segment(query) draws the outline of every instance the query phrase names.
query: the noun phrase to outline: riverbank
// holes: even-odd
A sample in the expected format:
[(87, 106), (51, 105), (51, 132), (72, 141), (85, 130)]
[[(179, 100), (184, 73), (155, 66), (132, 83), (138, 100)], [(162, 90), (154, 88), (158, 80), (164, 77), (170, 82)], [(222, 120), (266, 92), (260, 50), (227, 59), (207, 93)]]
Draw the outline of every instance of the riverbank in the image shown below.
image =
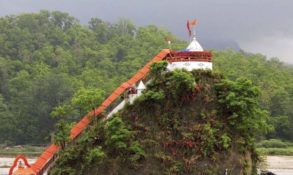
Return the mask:
[(4, 147), (0, 147), (0, 157), (14, 157), (20, 154), (23, 154), (29, 157), (36, 157), (42, 153), (45, 149), (45, 147), (43, 146), (37, 146), (23, 145), (25, 146), (20, 145), (19, 146), (15, 146), (7, 147), (9, 146)]
[(267, 140), (264, 140), (258, 143), (257, 144), (257, 151), (262, 155), (272, 155), (281, 156), (279, 155), (286, 156), (293, 156), (293, 142), (278, 140), (280, 139), (271, 139)]
[[(261, 168), (266, 169), (276, 174), (277, 175), (293, 175), (293, 156), (267, 156), (265, 160), (265, 163), (263, 163)], [(9, 168), (12, 164), (15, 158), (16, 157), (0, 157), (0, 175), (7, 175), (9, 170)], [(28, 160), (30, 164), (34, 163), (37, 157), (28, 157)]]

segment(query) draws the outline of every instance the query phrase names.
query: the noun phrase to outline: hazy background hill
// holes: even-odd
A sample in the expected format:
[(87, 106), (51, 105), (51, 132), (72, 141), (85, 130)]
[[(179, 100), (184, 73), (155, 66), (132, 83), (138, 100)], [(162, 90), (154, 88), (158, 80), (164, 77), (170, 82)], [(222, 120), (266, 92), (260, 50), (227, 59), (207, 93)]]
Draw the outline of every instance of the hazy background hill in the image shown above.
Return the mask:
[[(44, 0), (40, 1), (32, 0), (11, 0), (7, 1), (3, 0), (0, 3), (1, 10), (0, 16), (14, 14), (18, 15), (23, 13), (36, 12), (45, 9), (53, 11), (61, 11), (66, 12), (79, 19), (82, 24), (87, 24), (92, 17), (98, 17), (105, 21), (116, 23), (121, 17), (132, 20), (138, 26), (144, 26), (152, 24), (167, 29), (177, 36), (185, 40), (189, 40), (186, 28), (186, 20), (196, 18), (199, 22), (196, 28), (198, 37), (208, 38), (212, 40), (226, 39), (236, 41), (240, 46), (244, 50), (255, 53), (261, 53), (270, 57), (278, 57), (283, 61), (293, 63), (292, 55), (293, 39), (293, 21), (288, 17), (293, 16), (293, 1), (289, 0), (276, 1), (274, 0), (262, 0), (258, 1), (252, 0), (220, 0), (185, 0), (184, 2), (176, 0), (142, 0), (138, 1), (130, 0), (117, 1), (113, 0), (88, 0), (84, 1), (80, 0), (63, 0), (61, 4), (59, 0)], [(202, 38), (199, 39), (203, 42)]]

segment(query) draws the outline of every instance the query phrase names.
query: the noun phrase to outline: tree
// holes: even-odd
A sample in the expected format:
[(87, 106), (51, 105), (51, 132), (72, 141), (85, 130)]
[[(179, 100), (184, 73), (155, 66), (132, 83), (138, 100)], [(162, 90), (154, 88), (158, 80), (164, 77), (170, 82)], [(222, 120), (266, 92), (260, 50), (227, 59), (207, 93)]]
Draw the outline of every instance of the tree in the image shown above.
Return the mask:
[[(99, 100), (88, 108), (81, 109), (82, 102), (77, 102), (75, 106), (71, 103), (73, 95), (80, 89), (99, 89), (104, 91), (102, 98), (109, 94), (121, 83), (125, 81), (161, 50), (168, 47), (165, 41), (166, 37), (172, 39), (172, 46), (174, 50), (181, 49), (188, 44), (184, 41), (179, 40), (169, 32), (153, 25), (140, 27), (136, 26), (127, 19), (122, 19), (115, 23), (110, 23), (94, 17), (87, 25), (82, 25), (73, 17), (65, 13), (59, 12), (42, 11), (38, 13), (30, 13), (1, 17), (0, 24), (0, 92), (11, 116), (8, 120), (15, 121), (11, 123), (11, 128), (16, 128), (11, 139), (16, 143), (45, 143), (48, 139), (50, 131), (52, 131), (57, 120), (50, 117), (51, 112), (61, 106), (66, 112), (70, 108), (72, 112), (65, 114), (59, 113), (69, 120), (76, 120), (79, 116), (76, 108), (80, 108), (82, 114), (99, 104)], [(220, 71), (231, 80), (235, 80), (241, 76), (249, 79), (262, 90), (258, 100), (263, 108), (268, 110), (272, 116), (270, 119), (276, 129), (266, 137), (280, 137), (288, 140), (293, 139), (293, 132), (286, 129), (282, 131), (276, 128), (285, 128), (274, 121), (280, 116), (284, 122), (286, 117), (290, 124), (289, 128), (293, 128), (291, 124), (293, 120), (293, 113), (290, 107), (293, 103), (293, 77), (293, 68), (275, 59), (268, 59), (259, 54), (251, 54), (229, 50), (223, 51), (213, 51), (214, 58), (213, 63), (215, 71)]]
[(60, 120), (56, 125), (56, 131), (54, 135), (54, 143), (60, 146), (62, 150), (63, 149), (64, 149), (67, 143), (70, 139), (70, 133), (71, 125), (66, 122), (65, 120)]
[(98, 18), (92, 18), (89, 22), (89, 28), (94, 31), (96, 35), (96, 39), (101, 43), (106, 43), (115, 35), (112, 31), (111, 33), (112, 26), (109, 23), (105, 22)]
[(73, 95), (72, 101), (72, 105), (79, 108), (80, 110), (80, 114), (83, 114), (96, 107), (102, 102), (104, 95), (104, 91), (100, 89), (96, 88), (92, 88), (86, 89), (83, 88), (79, 90)]
[(269, 131), (270, 127), (267, 123), (268, 117), (268, 112), (260, 108), (258, 101), (258, 96), (261, 94), (258, 88), (252, 85), (252, 82), (244, 78), (238, 78), (235, 82), (228, 80), (223, 80), (217, 84), (215, 87), (218, 93), (217, 95), (219, 104), (219, 111), (221, 111), (220, 115), (224, 116), (231, 128), (235, 128), (235, 131), (230, 131), (232, 132), (238, 133), (247, 140), (252, 142), (245, 143), (249, 145), (253, 143), (253, 139), (260, 135)]
[(0, 124), (1, 122), (0, 129), (0, 143), (11, 144), (15, 143), (14, 140), (15, 136), (16, 138), (18, 133), (19, 129), (16, 126), (17, 121), (16, 120), (13, 116), (11, 112), (9, 111), (8, 106), (4, 103), (4, 99), (0, 93)]
[[(42, 11), (38, 13), (27, 13), (15, 16), (0, 17), (0, 92), (3, 97), (3, 103), (7, 106), (7, 110), (12, 116), (6, 119), (13, 121), (9, 127), (14, 129), (10, 139), (15, 143), (45, 143), (49, 141), (49, 133), (53, 131), (54, 126), (59, 116), (66, 120), (76, 120), (83, 114), (100, 104), (103, 98), (112, 91), (121, 83), (126, 80), (148, 61), (151, 55), (155, 55), (158, 50), (163, 47), (165, 30), (160, 29), (148, 30), (149, 38), (138, 37), (137, 28), (133, 23), (126, 19), (121, 19), (115, 23), (110, 23), (94, 17), (90, 22), (88, 26), (82, 25), (73, 17), (66, 13), (55, 11)], [(81, 110), (78, 115), (77, 109)], [(56, 117), (51, 118), (50, 114)]]

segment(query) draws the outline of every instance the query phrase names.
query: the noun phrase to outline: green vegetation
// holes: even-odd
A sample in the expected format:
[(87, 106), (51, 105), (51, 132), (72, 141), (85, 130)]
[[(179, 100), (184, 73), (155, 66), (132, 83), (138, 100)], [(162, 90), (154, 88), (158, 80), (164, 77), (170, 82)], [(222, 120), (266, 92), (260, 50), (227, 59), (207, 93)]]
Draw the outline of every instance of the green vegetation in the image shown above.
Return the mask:
[(269, 140), (264, 140), (258, 143), (257, 146), (257, 152), (258, 150), (261, 154), (268, 155), (293, 155), (293, 143), (291, 142), (282, 141), (277, 139), (271, 139)]
[(257, 148), (257, 150), (258, 150), (260, 154), (265, 155), (280, 155), (289, 156), (293, 156), (293, 146), (285, 148)]
[(176, 70), (172, 72), (165, 71), (166, 62), (163, 61), (152, 65), (151, 76), (152, 81), (147, 86), (146, 92), (132, 104), (128, 104), (124, 109), (108, 120), (98, 122), (89, 127), (80, 138), (78, 138), (75, 144), (71, 144), (61, 152), (55, 165), (50, 174), (115, 174), (119, 171), (119, 174), (218, 174), (228, 169), (228, 174), (252, 174), (259, 159), (255, 144), (255, 138), (270, 129), (267, 112), (261, 109), (257, 99), (261, 92), (249, 80), (242, 78), (233, 81), (226, 79), (220, 74), (209, 71), (195, 70), (191, 72), (184, 70)]
[(127, 126), (119, 116), (115, 116), (110, 119), (103, 122), (101, 121), (95, 126), (83, 133), (83, 134), (76, 142), (76, 144), (70, 144), (66, 149), (61, 151), (60, 155), (63, 158), (58, 159), (57, 166), (63, 168), (54, 168), (51, 172), (51, 174), (95, 174), (99, 171), (109, 171), (118, 172), (116, 168), (122, 164), (127, 164), (128, 167), (131, 166), (134, 168), (138, 166), (140, 161), (144, 159), (145, 153), (140, 143), (134, 140), (135, 133)]
[(7, 147), (3, 145), (0, 145), (0, 156), (16, 156), (21, 154), (25, 154), (27, 156), (38, 156), (44, 151), (45, 147), (41, 146), (35, 146), (25, 145), (21, 146)]
[(250, 80), (261, 89), (261, 95), (259, 99), (262, 108), (268, 111), (270, 116), (269, 122), (275, 127), (263, 138), (269, 139), (276, 138), (289, 141), (293, 141), (293, 71), (293, 67), (280, 62), (276, 57), (268, 60), (263, 56), (259, 54), (249, 54), (228, 50), (226, 51), (214, 52), (214, 62), (215, 71), (221, 71), (228, 79), (235, 80), (240, 77), (244, 77)]
[[(177, 40), (171, 33), (153, 26), (137, 27), (128, 20), (122, 19), (113, 24), (94, 18), (89, 21), (88, 25), (82, 25), (74, 18), (65, 13), (42, 11), (38, 13), (1, 17), (0, 24), (0, 143), (7, 145), (24, 144), (42, 144), (50, 142), (50, 134), (56, 130), (56, 122), (63, 119), (71, 122), (79, 120), (81, 116), (93, 107), (96, 106), (122, 82), (126, 80), (132, 75), (161, 49), (168, 47), (165, 41), (166, 36), (174, 41), (173, 49), (183, 49), (177, 47), (187, 43)], [(258, 111), (262, 115), (269, 115), (269, 122), (272, 126), (267, 134), (258, 136), (258, 140), (276, 138), (293, 142), (293, 67), (280, 62), (277, 58), (267, 59), (259, 54), (250, 54), (228, 50), (223, 51), (213, 51), (214, 71), (222, 72), (224, 76), (233, 81), (241, 77), (251, 80), (253, 85), (259, 86), (260, 92), (258, 100), (263, 110), (268, 110), (268, 114)], [(148, 91), (144, 97), (151, 101), (159, 101), (167, 96), (161, 91)], [(189, 75), (184, 72), (177, 72), (177, 76), (166, 86), (171, 86)], [(221, 137), (223, 144), (229, 143), (229, 136)], [(175, 88), (179, 91), (183, 88), (184, 82), (180, 82)], [(235, 122), (242, 119), (235, 116)], [(237, 98), (230, 94), (230, 99)]]
[(56, 128), (57, 130), (54, 135), (54, 143), (60, 146), (62, 150), (63, 149), (64, 149), (66, 145), (70, 140), (70, 130), (72, 127), (72, 125), (68, 124), (65, 120), (61, 120), (56, 124)]
[(122, 82), (126, 80), (131, 76), (154, 55), (162, 49), (167, 47), (165, 37), (171, 37), (175, 42), (179, 42), (168, 32), (154, 26), (136, 27), (130, 21), (123, 19), (113, 24), (95, 18), (91, 19), (88, 25), (83, 26), (74, 18), (65, 13), (42, 11), (38, 13), (1, 17), (0, 22), (0, 135), (0, 142), (8, 145), (50, 143), (50, 135), (54, 130), (56, 122), (61, 119), (76, 121), (89, 110), (100, 103), (106, 96)]

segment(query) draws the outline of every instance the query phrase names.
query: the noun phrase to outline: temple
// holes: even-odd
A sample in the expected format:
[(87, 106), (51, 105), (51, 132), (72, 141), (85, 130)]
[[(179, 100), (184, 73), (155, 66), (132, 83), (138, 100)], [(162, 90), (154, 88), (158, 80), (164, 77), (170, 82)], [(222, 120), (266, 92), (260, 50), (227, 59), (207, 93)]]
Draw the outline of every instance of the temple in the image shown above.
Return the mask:
[(167, 65), (168, 70), (181, 69), (185, 69), (189, 71), (191, 71), (194, 69), (205, 69), (212, 70), (212, 64), (211, 59), (212, 61), (212, 55), (210, 51), (204, 51), (202, 47), (199, 43), (194, 35), (191, 42), (190, 43), (186, 49), (181, 51), (170, 51), (170, 53), (166, 59), (168, 62), (168, 67)]

